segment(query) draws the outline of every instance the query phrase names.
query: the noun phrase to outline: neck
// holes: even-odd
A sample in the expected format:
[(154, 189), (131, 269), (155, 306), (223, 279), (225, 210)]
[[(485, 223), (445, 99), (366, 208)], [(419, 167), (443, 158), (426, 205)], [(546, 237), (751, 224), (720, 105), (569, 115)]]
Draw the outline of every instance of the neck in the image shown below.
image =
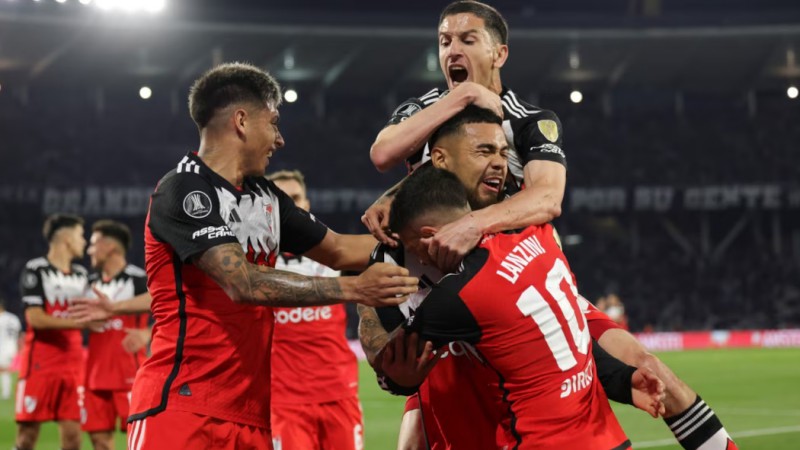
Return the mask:
[(55, 267), (63, 272), (71, 272), (71, 263), (74, 258), (65, 244), (61, 243), (52, 243), (46, 257), (49, 262)]
[(201, 141), (198, 156), (206, 165), (210, 169), (226, 180), (232, 185), (238, 187), (242, 185), (244, 176), (241, 167), (240, 153), (232, 150), (232, 146), (222, 138), (215, 136), (209, 129), (204, 129), (201, 133)]
[(127, 264), (127, 262), (123, 256), (114, 254), (105, 261), (101, 270), (101, 275), (105, 280), (109, 280), (114, 278), (124, 269)]
[(499, 71), (495, 70), (492, 76), (492, 79), (488, 88), (490, 90), (495, 93), (499, 95), (502, 93), (503, 86), (501, 81)]

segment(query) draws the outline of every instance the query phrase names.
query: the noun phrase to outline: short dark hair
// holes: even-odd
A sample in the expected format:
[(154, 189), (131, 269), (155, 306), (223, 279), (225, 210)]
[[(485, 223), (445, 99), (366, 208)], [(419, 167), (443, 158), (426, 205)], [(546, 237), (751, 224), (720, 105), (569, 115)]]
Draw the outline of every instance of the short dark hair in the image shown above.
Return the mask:
[(456, 175), (446, 170), (436, 168), (431, 165), (425, 165), (416, 170), (404, 180), (392, 203), (390, 210), (389, 227), (393, 232), (400, 232), (404, 229), (414, 220), (431, 211), (450, 208), (457, 209), (469, 207), (466, 189)]
[(84, 219), (76, 215), (56, 213), (49, 216), (45, 219), (42, 231), (43, 232), (43, 236), (47, 242), (51, 242), (56, 232), (63, 228), (69, 228), (84, 224)]
[(431, 148), (439, 140), (445, 137), (459, 132), (463, 125), (475, 123), (490, 123), (502, 125), (502, 119), (490, 110), (471, 104), (462, 109), (463, 110), (446, 121), (433, 133), (429, 142)]
[(459, 0), (451, 3), (443, 10), (440, 16), (439, 26), (446, 17), (462, 13), (469, 13), (483, 19), (486, 29), (492, 34), (496, 41), (504, 45), (508, 45), (508, 24), (501, 14), (493, 7), (487, 4), (472, 0)]
[(119, 242), (125, 251), (129, 250), (131, 242), (131, 233), (129, 227), (122, 223), (111, 220), (100, 220), (93, 223), (92, 228), (92, 232), (98, 232), (104, 236), (111, 238)]
[(190, 89), (189, 98), (189, 106), (190, 114), (199, 129), (206, 127), (217, 111), (235, 103), (249, 103), (262, 107), (269, 104), (277, 108), (282, 100), (281, 88), (273, 76), (258, 67), (244, 63), (237, 62), (223, 64), (212, 68), (195, 81)]

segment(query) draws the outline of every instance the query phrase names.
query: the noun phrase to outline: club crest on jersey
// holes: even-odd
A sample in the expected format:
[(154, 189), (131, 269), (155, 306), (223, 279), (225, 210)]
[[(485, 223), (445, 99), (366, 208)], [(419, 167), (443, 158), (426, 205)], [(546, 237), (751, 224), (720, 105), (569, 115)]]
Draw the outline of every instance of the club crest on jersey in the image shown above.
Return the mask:
[(207, 194), (201, 191), (193, 191), (186, 195), (183, 201), (183, 208), (185, 213), (191, 217), (198, 219), (204, 218), (208, 216), (212, 209), (212, 204), (211, 200)]
[(24, 404), (24, 408), (26, 413), (31, 413), (36, 409), (37, 403), (37, 398), (35, 397), (26, 395), (23, 402)]
[(556, 122), (552, 120), (541, 120), (537, 122), (538, 128), (544, 137), (551, 142), (555, 143), (559, 136), (558, 127)]
[(36, 275), (33, 273), (26, 273), (23, 278), (22, 283), (24, 287), (30, 289), (36, 287), (38, 283), (38, 279)]

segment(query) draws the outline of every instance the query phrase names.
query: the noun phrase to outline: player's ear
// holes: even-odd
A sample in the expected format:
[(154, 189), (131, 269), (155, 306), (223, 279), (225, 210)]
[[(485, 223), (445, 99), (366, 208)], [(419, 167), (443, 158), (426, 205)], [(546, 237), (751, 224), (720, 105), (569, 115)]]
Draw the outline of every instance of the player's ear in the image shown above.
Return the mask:
[(240, 136), (244, 136), (246, 131), (247, 126), (249, 117), (247, 111), (244, 109), (239, 108), (234, 111), (233, 116), (233, 125), (237, 132)]
[(431, 226), (422, 226), (420, 229), (420, 234), (422, 238), (428, 238), (434, 236), (435, 234), (438, 230), (438, 228)]
[(445, 149), (441, 147), (433, 147), (430, 152), (432, 165), (436, 168), (441, 169), (448, 169), (447, 163), (448, 157), (447, 153)]
[(508, 57), (509, 51), (507, 45), (501, 45), (503, 44), (495, 46), (495, 55), (493, 63), (493, 68), (499, 69), (503, 67)]

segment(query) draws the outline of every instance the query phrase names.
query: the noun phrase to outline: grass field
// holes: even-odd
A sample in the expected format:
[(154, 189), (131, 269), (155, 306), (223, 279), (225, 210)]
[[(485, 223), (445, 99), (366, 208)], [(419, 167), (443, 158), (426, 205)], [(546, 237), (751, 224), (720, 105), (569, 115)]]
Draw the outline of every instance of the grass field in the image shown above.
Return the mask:
[[(796, 450), (800, 448), (800, 349), (721, 350), (666, 353), (658, 355), (667, 363), (691, 386), (695, 388), (716, 411), (728, 430), (736, 439), (740, 449), (767, 450)], [(365, 414), (366, 450), (387, 450), (395, 448), (398, 427), (403, 405), (403, 399), (389, 396), (379, 390), (368, 367), (362, 366), (361, 398)], [(615, 406), (615, 410), (636, 449), (676, 450), (680, 449), (663, 423), (631, 408)], [(11, 401), (0, 401), (0, 450), (4, 450), (12, 446), (14, 437), (13, 406)], [(54, 424), (47, 424), (42, 431), (37, 449), (58, 449), (57, 433)], [(122, 449), (126, 443), (121, 433), (117, 440), (117, 448)], [(83, 448), (91, 448), (85, 438)], [(465, 420), (465, 428), (470, 425)]]

